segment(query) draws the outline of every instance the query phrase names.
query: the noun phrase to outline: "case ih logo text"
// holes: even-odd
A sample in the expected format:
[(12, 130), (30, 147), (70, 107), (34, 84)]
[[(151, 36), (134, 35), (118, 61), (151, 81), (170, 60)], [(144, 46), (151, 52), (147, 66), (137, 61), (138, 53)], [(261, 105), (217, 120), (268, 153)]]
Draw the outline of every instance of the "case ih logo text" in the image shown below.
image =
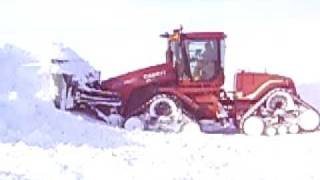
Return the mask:
[(156, 78), (161, 76), (165, 76), (166, 75), (166, 71), (164, 69), (163, 71), (159, 71), (145, 74), (143, 75), (143, 79), (147, 82), (149, 82)]

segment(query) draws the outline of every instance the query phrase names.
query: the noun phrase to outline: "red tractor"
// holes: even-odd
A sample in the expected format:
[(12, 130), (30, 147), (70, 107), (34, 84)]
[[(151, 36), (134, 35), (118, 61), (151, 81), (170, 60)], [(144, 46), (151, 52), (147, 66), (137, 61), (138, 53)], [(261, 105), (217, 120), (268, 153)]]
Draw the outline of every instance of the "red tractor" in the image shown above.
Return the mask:
[(283, 76), (265, 73), (241, 72), (235, 75), (235, 86), (233, 92), (228, 92), (222, 89), (224, 82), (224, 64), (225, 42), (226, 35), (222, 32), (198, 32), (184, 33), (181, 28), (176, 30), (171, 34), (167, 33), (160, 36), (168, 40), (165, 63), (132, 72), (100, 82), (96, 81), (89, 83), (84, 87), (80, 87), (77, 82), (72, 80), (72, 75), (63, 75), (63, 79), (66, 83), (63, 98), (71, 100), (71, 109), (91, 109), (99, 117), (109, 123), (129, 129), (139, 129), (170, 132), (181, 132), (191, 125), (197, 125), (203, 132), (212, 133), (244, 133), (252, 135), (272, 135), (290, 133), (312, 132), (318, 129), (320, 121), (319, 114), (317, 110), (299, 98), (293, 81), (289, 78)]

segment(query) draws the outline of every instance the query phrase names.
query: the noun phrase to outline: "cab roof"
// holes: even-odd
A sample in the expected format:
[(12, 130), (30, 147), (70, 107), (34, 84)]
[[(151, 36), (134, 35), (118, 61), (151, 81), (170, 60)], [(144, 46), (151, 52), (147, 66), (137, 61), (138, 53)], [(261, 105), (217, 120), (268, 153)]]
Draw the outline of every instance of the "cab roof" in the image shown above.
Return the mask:
[(222, 39), (226, 38), (226, 34), (225, 36), (224, 32), (192, 32), (188, 33), (183, 33), (181, 34), (184, 38), (189, 39)]

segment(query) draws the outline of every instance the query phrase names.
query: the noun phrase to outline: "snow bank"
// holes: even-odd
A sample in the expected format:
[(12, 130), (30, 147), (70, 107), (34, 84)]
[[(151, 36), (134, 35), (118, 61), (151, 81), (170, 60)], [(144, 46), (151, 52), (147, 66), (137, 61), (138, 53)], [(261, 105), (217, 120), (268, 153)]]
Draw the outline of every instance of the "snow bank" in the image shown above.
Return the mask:
[(0, 89), (1, 99), (5, 100), (11, 92), (15, 92), (19, 91), (20, 95), (28, 96), (32, 96), (38, 87), (37, 84), (39, 84), (39, 80), (35, 74), (36, 70), (32, 67), (28, 67), (24, 66), (28, 63), (33, 63), (37, 61), (31, 57), (28, 53), (22, 50), (10, 45), (5, 45), (0, 51), (0, 62), (1, 68), (0, 74), (1, 82)]
[[(47, 62), (37, 60), (29, 53), (11, 45), (5, 45), (0, 51), (0, 67), (4, 67), (0, 74), (0, 108), (1, 117), (0, 126), (0, 140), (3, 142), (17, 142), (22, 141), (30, 145), (36, 145), (42, 147), (50, 147), (60, 143), (71, 143), (75, 145), (86, 144), (98, 147), (112, 147), (127, 143), (121, 134), (121, 130), (112, 129), (101, 123), (95, 123), (87, 121), (81, 116), (73, 115), (67, 112), (58, 111), (53, 105), (50, 93), (52, 93), (52, 85), (49, 66), (50, 60), (48, 57)], [(62, 46), (54, 46), (57, 55), (49, 54), (53, 57), (70, 60), (70, 64), (65, 66), (63, 71), (73, 71), (77, 70), (78, 74), (88, 72), (92, 70), (90, 66), (86, 66), (86, 62), (81, 59), (77, 54), (70, 49)], [(76, 70), (74, 63), (81, 64)]]

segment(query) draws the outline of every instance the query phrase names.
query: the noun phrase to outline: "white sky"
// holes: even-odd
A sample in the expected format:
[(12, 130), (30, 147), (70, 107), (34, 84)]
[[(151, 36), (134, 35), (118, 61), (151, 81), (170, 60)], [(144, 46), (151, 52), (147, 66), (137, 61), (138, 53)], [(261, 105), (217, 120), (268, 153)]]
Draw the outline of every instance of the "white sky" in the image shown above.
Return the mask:
[(256, 71), (264, 71), (286, 75), (291, 77), (298, 83), (320, 82), (320, 77), (317, 64), (320, 59), (319, 47), (320, 37), (320, 1), (314, 0), (299, 1), (295, 0), (270, 0), (266, 1), (250, 0), (178, 0), (174, 1), (166, 0), (137, 0), (133, 1), (125, 0), (110, 1), (105, 0), (0, 0), (0, 44), (11, 42), (25, 49), (35, 52), (46, 52), (51, 42), (61, 42), (75, 50), (84, 58), (92, 62), (95, 67), (102, 71), (103, 77), (109, 77), (132, 70), (163, 62), (166, 45), (165, 40), (159, 38), (159, 34), (177, 27), (182, 23), (186, 31), (223, 31), (227, 34), (226, 69), (227, 84), (232, 84), (234, 72), (241, 69)]

